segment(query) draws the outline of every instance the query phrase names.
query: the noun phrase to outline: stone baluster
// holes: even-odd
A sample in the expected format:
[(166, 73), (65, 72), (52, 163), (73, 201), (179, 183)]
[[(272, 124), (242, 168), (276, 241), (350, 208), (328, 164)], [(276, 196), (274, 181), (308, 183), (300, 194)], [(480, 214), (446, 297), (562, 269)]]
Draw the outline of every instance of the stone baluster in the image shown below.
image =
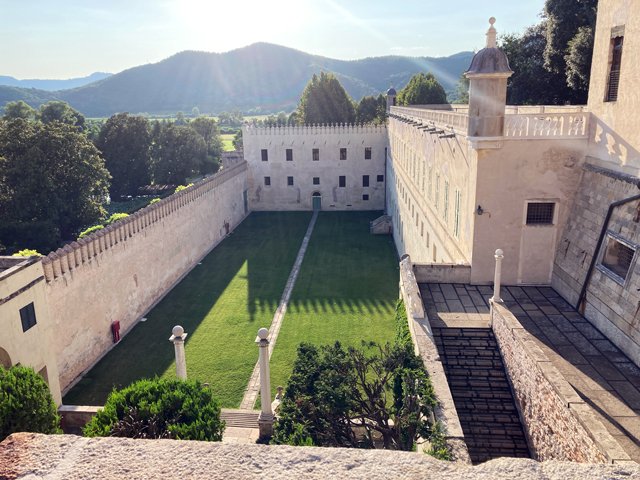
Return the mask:
[(184, 332), (183, 326), (177, 325), (172, 328), (172, 334), (169, 340), (174, 344), (176, 367), (176, 374), (179, 379), (185, 380), (187, 379), (186, 360), (184, 345), (185, 340), (188, 334)]
[(504, 255), (503, 251), (501, 249), (497, 249), (494, 255), (495, 261), (494, 286), (494, 290), (493, 297), (490, 299), (494, 302), (500, 303), (503, 301), (500, 294), (501, 286), (501, 266)]

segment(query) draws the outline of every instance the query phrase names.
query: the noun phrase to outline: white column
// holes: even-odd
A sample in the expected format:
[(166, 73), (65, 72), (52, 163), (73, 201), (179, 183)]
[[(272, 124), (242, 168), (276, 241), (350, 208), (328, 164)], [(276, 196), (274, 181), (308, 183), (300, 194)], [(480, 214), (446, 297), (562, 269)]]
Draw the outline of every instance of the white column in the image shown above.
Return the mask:
[(260, 380), (261, 412), (258, 420), (260, 436), (262, 438), (273, 436), (273, 426), (274, 418), (271, 405), (271, 391), (270, 382), (269, 359), (269, 342), (268, 337), (269, 331), (265, 328), (260, 328), (255, 341), (259, 348)]
[(186, 362), (184, 344), (187, 334), (180, 325), (175, 325), (172, 330), (172, 334), (169, 340), (174, 344), (176, 364), (176, 374), (179, 379), (185, 380), (187, 379)]
[(501, 282), (501, 264), (504, 257), (503, 251), (500, 249), (496, 249), (494, 256), (496, 264), (495, 266), (494, 283), (494, 292), (491, 301), (500, 303), (503, 301), (500, 296)]

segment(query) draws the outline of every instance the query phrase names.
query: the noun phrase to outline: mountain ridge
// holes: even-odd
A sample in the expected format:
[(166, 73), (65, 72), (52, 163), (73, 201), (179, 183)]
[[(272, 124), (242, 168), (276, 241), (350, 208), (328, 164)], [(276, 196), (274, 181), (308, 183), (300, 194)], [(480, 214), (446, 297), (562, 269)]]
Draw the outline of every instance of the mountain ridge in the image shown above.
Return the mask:
[(12, 76), (0, 75), (0, 86), (7, 86), (30, 89), (33, 88), (48, 91), (56, 91), (74, 88), (82, 86), (107, 78), (114, 74), (103, 72), (95, 72), (91, 74), (83, 77), (77, 77), (66, 79), (18, 79)]
[(352, 60), (340, 60), (306, 53), (292, 48), (261, 42), (222, 53), (187, 50), (177, 53), (158, 62), (133, 67), (111, 76), (73, 89), (50, 92), (39, 90), (0, 86), (0, 106), (9, 101), (22, 99), (34, 107), (53, 98), (65, 101), (84, 114), (91, 117), (103, 117), (119, 112), (159, 114), (181, 111), (189, 113), (196, 106), (200, 112), (213, 113), (233, 109), (267, 112), (288, 111), (294, 108), (304, 87), (313, 74), (323, 71), (335, 74), (352, 98), (358, 100), (365, 95), (376, 95), (385, 91), (391, 86), (401, 89), (416, 72), (431, 71), (447, 90), (453, 90), (460, 75), (469, 65), (474, 52), (460, 52), (447, 57), (409, 57), (392, 55)]

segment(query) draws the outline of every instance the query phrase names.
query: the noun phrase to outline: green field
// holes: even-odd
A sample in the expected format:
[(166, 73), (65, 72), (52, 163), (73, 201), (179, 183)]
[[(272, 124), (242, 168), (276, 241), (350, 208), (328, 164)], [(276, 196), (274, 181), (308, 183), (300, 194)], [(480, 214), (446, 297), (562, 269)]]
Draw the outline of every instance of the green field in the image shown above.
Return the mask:
[[(64, 404), (102, 405), (111, 388), (124, 386), (139, 378), (154, 376), (175, 377), (173, 346), (168, 340), (173, 326), (180, 323), (188, 334), (185, 348), (188, 377), (208, 382), (223, 407), (233, 408), (239, 405), (258, 354), (254, 341), (258, 328), (269, 327), (311, 216), (310, 212), (289, 212), (285, 213), (253, 213), (149, 313), (147, 321), (140, 323), (65, 396)], [(319, 217), (297, 280), (272, 358), (272, 386), (285, 385), (300, 342), (331, 343), (337, 340), (350, 345), (359, 345), (362, 340), (391, 341), (394, 335), (394, 308), (398, 293), (398, 264), (391, 237), (369, 235), (369, 221), (377, 217), (379, 212), (322, 212)]]
[(208, 382), (224, 407), (238, 407), (258, 355), (254, 342), (258, 328), (270, 325), (311, 216), (309, 212), (295, 213), (253, 213), (198, 266), (149, 313), (147, 321), (140, 323), (83, 378), (64, 398), (64, 404), (89, 405), (102, 405), (113, 386), (124, 387), (136, 379), (155, 376), (175, 377), (174, 346), (168, 340), (173, 326), (180, 323), (188, 334), (185, 347), (188, 377)]
[(278, 385), (285, 386), (294, 361), (298, 344), (304, 342), (323, 344), (339, 341), (346, 345), (359, 346), (363, 340), (381, 342), (392, 341), (395, 334), (394, 313), (398, 295), (398, 261), (392, 237), (384, 235), (370, 235), (369, 222), (379, 216), (380, 212), (321, 212), (316, 225), (279, 334), (271, 361), (271, 383), (274, 390)]
[(233, 145), (234, 134), (221, 134), (220, 136), (222, 141), (223, 149), (223, 151), (227, 152), (228, 151), (233, 151), (236, 149)]

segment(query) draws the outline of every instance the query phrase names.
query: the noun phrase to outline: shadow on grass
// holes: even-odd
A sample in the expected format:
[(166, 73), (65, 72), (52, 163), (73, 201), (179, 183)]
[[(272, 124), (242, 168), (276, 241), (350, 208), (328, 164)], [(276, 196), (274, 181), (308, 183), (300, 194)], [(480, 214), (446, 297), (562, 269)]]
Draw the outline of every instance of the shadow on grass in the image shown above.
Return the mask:
[(168, 339), (174, 325), (181, 324), (189, 335), (186, 341), (188, 376), (210, 384), (223, 406), (232, 407), (239, 403), (257, 356), (257, 350), (253, 342), (258, 328), (270, 324), (311, 216), (309, 212), (253, 213), (197, 266), (148, 314), (147, 321), (138, 323), (64, 398), (64, 404), (102, 405), (113, 387), (121, 388), (140, 378), (159, 376), (174, 376), (174, 350)]

